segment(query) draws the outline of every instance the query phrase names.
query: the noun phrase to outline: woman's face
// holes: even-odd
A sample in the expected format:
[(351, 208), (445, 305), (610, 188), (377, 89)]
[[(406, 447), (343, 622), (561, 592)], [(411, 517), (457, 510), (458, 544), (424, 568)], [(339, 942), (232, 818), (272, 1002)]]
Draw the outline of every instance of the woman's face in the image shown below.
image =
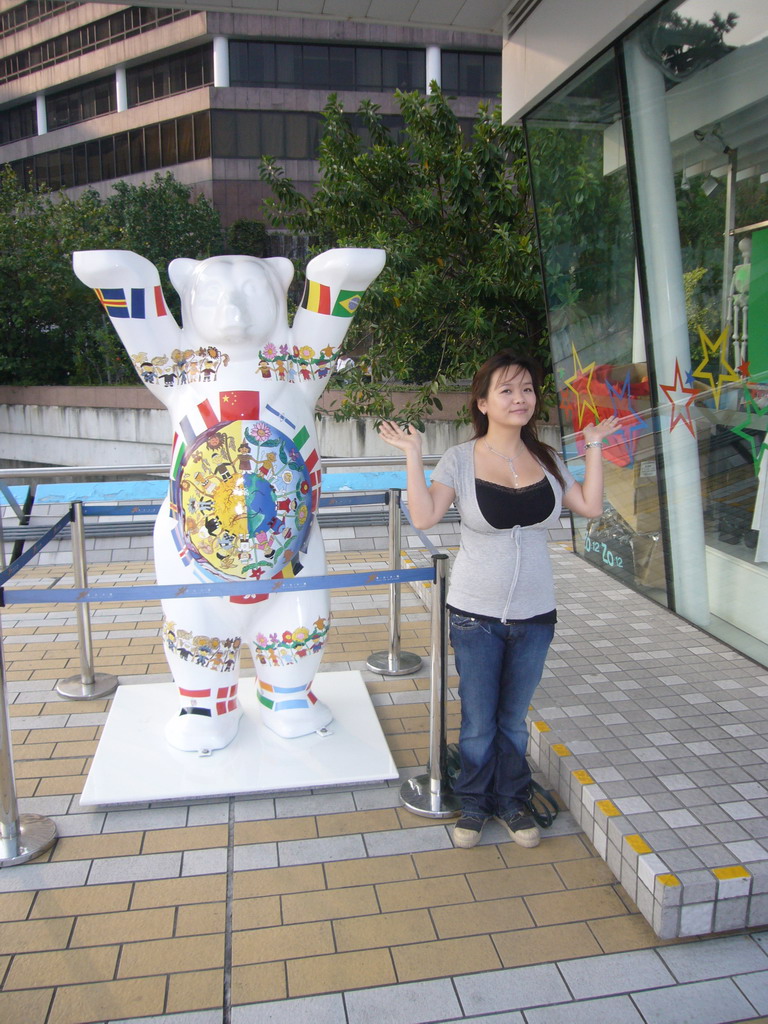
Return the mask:
[(517, 365), (499, 368), (492, 376), (487, 396), (477, 402), (479, 410), (487, 416), (490, 425), (523, 427), (534, 415), (537, 399), (530, 372)]

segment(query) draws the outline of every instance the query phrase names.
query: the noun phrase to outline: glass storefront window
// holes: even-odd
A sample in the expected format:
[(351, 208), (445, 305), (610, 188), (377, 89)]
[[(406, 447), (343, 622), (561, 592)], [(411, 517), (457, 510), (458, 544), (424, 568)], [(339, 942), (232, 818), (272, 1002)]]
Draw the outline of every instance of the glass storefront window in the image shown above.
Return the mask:
[[(629, 128), (633, 145), (651, 321), (659, 322), (675, 288), (681, 297), (680, 329), (668, 319), (666, 332), (654, 328), (653, 348), (661, 391), (677, 401), (673, 414), (659, 393), (660, 433), (669, 473), (697, 459), (697, 486), (670, 503), (672, 557), (680, 557), (674, 535), (674, 514), (679, 514), (681, 534), (695, 517), (702, 520), (703, 539), (698, 580), (706, 604), (700, 625), (768, 664), (768, 617), (764, 611), (768, 586), (768, 502), (765, 497), (768, 407), (768, 84), (764, 72), (768, 58), (768, 10), (763, 2), (743, 0), (723, 17), (701, 0), (688, 0), (659, 8), (622, 45), (627, 77)], [(668, 193), (671, 228), (660, 246), (658, 230), (651, 235), (650, 194), (656, 204), (660, 193)], [(682, 279), (661, 292), (654, 285), (660, 261), (678, 260)], [(686, 436), (686, 454), (672, 451), (673, 433)], [(656, 136), (650, 140), (646, 128), (652, 121)]]
[(623, 427), (604, 451), (606, 505), (603, 517), (595, 521), (576, 523), (576, 549), (610, 573), (666, 602), (666, 586), (649, 377), (636, 274), (636, 246), (623, 141), (618, 61), (609, 53), (532, 114), (526, 125), (549, 318), (554, 376), (557, 388), (566, 459), (575, 475), (583, 473), (581, 431), (587, 423), (616, 414), (623, 418)]
[(578, 472), (579, 432), (586, 419), (616, 411), (624, 420), (616, 443), (605, 450), (606, 504), (602, 519), (576, 526), (577, 550), (748, 655), (768, 665), (768, 285), (768, 10), (763, 0), (739, 0), (734, 12), (720, 16), (706, 0), (662, 4), (631, 32), (538, 107), (525, 119), (545, 277), (554, 369), (567, 455)]

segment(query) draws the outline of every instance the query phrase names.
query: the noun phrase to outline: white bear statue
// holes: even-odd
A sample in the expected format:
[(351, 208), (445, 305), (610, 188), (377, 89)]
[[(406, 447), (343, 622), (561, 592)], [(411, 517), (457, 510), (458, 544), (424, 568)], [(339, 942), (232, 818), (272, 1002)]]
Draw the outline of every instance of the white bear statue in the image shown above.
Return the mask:
[[(182, 328), (167, 310), (155, 265), (134, 252), (116, 250), (79, 251), (73, 257), (74, 274), (96, 292), (144, 384), (169, 408), (173, 432), (169, 490), (153, 529), (157, 583), (178, 585), (272, 579), (325, 574), (325, 552), (316, 516), (321, 488), (321, 470), (314, 424), (315, 404), (328, 382), (336, 354), (364, 292), (385, 266), (384, 250), (342, 247), (324, 252), (308, 262), (303, 300), (289, 327), (286, 298), (294, 268), (288, 259), (222, 255), (203, 260), (176, 259), (169, 265), (169, 276), (182, 301)], [(180, 710), (165, 727), (171, 746), (184, 751), (211, 751), (227, 746), (236, 734), (241, 711), (237, 698), (240, 644), (249, 644), (257, 670), (257, 694), (263, 723), (281, 737), (294, 738), (324, 728), (333, 713), (312, 692), (329, 626), (329, 596), (325, 589), (253, 595), (163, 600), (165, 651), (180, 698)]]

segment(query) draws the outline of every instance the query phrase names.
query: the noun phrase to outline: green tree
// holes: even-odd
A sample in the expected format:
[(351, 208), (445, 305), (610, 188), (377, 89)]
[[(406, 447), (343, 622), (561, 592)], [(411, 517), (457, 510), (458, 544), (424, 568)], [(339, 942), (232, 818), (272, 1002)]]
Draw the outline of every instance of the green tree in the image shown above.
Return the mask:
[(180, 182), (168, 171), (164, 176), (157, 172), (150, 183), (132, 185), (120, 180), (113, 187), (113, 193), (104, 201), (107, 231), (112, 240), (110, 247), (130, 250), (138, 253), (157, 266), (169, 307), (175, 316), (179, 315), (178, 298), (167, 276), (167, 266), (173, 259), (182, 257), (201, 259), (223, 252), (223, 235), (219, 213), (202, 193), (193, 195), (190, 187)]
[(0, 170), (0, 369), (7, 384), (135, 384), (135, 373), (110, 322), (92, 292), (79, 282), (72, 271), (72, 252), (77, 249), (124, 248), (139, 252), (158, 266), (171, 304), (176, 294), (167, 280), (167, 264), (176, 257), (204, 258), (222, 251), (222, 232), (218, 213), (203, 196), (192, 197), (191, 189), (169, 176), (156, 175), (150, 184), (136, 186), (118, 182), (112, 195), (103, 201), (95, 191), (87, 191), (75, 201), (63, 193), (32, 186), (24, 189), (8, 166)]
[(76, 336), (89, 323), (95, 325), (100, 321), (98, 306), (92, 311), (82, 302), (81, 287), (72, 273), (71, 251), (79, 247), (103, 246), (107, 242), (98, 195), (88, 191), (77, 200), (38, 188), (23, 189), (8, 166), (0, 169), (0, 370), (6, 383), (25, 384), (56, 384), (68, 382), (74, 367), (73, 353)]
[(352, 121), (335, 95), (328, 98), (319, 155), (320, 183), (310, 197), (304, 196), (272, 158), (262, 160), (261, 175), (275, 196), (266, 204), (273, 224), (309, 238), (311, 253), (333, 246), (374, 246), (387, 250), (387, 266), (367, 292), (343, 351), (355, 357), (355, 366), (344, 375), (345, 398), (336, 413), (338, 419), (367, 415), (390, 417), (393, 410), (391, 391), (396, 384), (417, 385), (418, 395), (401, 416), (417, 423), (438, 402), (438, 392), (452, 382), (466, 380), (486, 357), (505, 345), (523, 346), (548, 362), (524, 148), (520, 130), (501, 124), (499, 110), (482, 106), (467, 137), (444, 96), (434, 86), (431, 95), (396, 92), (404, 126), (398, 138), (387, 128), (376, 104), (364, 101)]
[(256, 220), (241, 218), (232, 223), (226, 231), (225, 236), (225, 249), (227, 253), (238, 255), (248, 255), (261, 258), (269, 256), (269, 238), (267, 230), (264, 224)]

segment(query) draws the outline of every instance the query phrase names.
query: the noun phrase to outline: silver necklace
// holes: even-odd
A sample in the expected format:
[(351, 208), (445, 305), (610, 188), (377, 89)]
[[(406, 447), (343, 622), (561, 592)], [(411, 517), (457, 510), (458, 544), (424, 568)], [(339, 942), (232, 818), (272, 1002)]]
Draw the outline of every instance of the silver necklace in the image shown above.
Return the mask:
[(484, 442), (489, 451), (501, 458), (506, 462), (512, 474), (515, 488), (517, 487), (519, 477), (514, 465), (515, 461), (519, 458), (525, 445), (521, 442), (516, 455), (511, 457), (506, 455), (503, 453), (498, 451), (494, 448), (484, 439)]

